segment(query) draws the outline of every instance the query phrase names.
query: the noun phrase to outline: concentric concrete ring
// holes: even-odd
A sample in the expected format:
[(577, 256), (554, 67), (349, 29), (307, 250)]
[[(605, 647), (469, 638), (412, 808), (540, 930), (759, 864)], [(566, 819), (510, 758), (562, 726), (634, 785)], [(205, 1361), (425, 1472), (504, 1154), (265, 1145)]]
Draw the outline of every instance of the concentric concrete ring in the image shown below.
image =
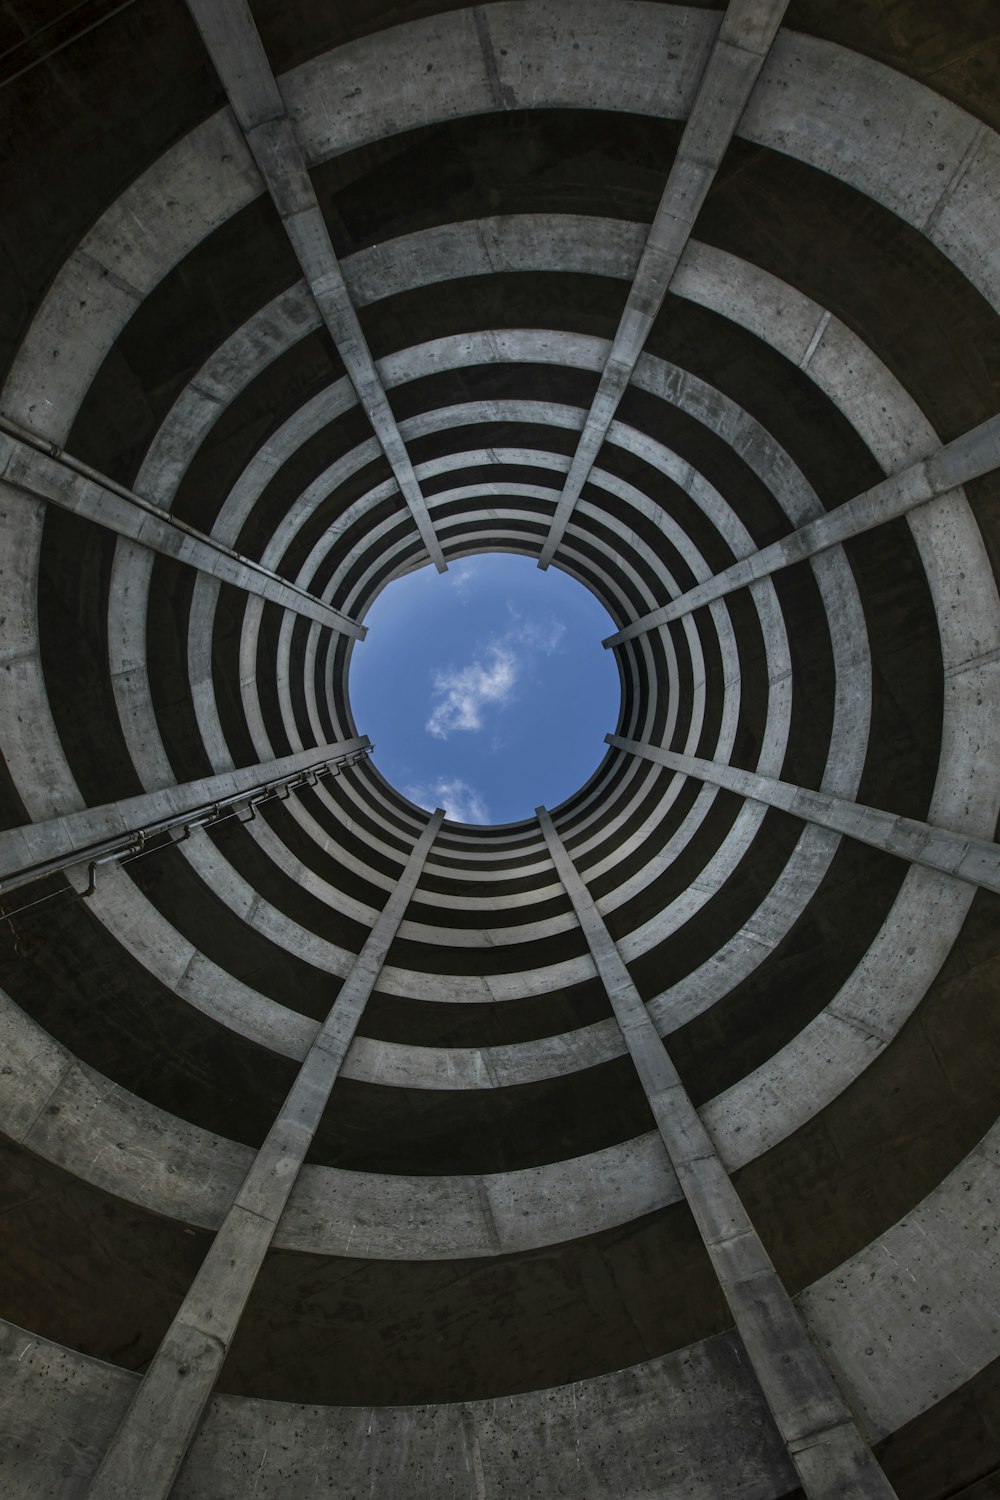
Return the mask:
[[(954, 1435), (958, 1408), (990, 1426), (1000, 1342), (995, 1296), (997, 883), (953, 873), (993, 840), (1000, 806), (996, 470), (924, 493), (922, 464), (996, 414), (1000, 331), (1000, 124), (969, 76), (936, 91), (905, 48), (883, 49), (800, 5), (776, 36), (553, 560), (594, 593), (615, 623), (623, 705), (606, 757), (552, 817), (775, 1264), (899, 1495), (943, 1497), (992, 1472)], [(535, 820), (493, 828), (445, 823), (425, 862), (175, 1492), (187, 1496), (392, 1493), (785, 1496), (798, 1482), (755, 1383), (541, 826)], [(25, 294), (0, 396), (4, 854), (27, 829), (144, 794), (166, 812), (176, 786), (322, 751), (366, 731), (350, 708), (351, 635), (382, 590), (431, 556), (367, 409), (183, 7), (165, 7), (161, 47), (169, 90), (137, 133), (149, 58), (107, 103), (119, 164), (89, 144), (34, 294)], [(5, 895), (0, 1119), (11, 1188), (6, 1234), (11, 1494), (81, 1495), (427, 819), (380, 775), (376, 757), (98, 879), (84, 901), (79, 869)], [(454, 9), (362, 7), (351, 23), (300, 0), (301, 42), (278, 16), (254, 10), (373, 364), (446, 562), (492, 549), (540, 558), (719, 27), (711, 7), (536, 0)], [(146, 54), (126, 12), (65, 50), (68, 75), (106, 79), (115, 37)], [(7, 252), (25, 283), (34, 240), (18, 220)], [(861, 495), (872, 517), (812, 545)], [(9, 91), (34, 120), (44, 67)], [(59, 197), (55, 171), (35, 185), (41, 205)]]

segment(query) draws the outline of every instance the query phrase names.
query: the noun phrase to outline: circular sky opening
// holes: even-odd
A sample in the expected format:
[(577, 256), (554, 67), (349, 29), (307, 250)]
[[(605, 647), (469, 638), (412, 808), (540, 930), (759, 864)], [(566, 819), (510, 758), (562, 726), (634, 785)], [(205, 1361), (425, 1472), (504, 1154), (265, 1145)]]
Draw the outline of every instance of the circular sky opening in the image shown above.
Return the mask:
[(429, 810), (441, 805), (450, 820), (475, 824), (504, 823), (532, 817), (537, 805), (556, 806), (582, 787), (605, 755), (604, 735), (616, 728), (620, 707), (620, 683), (614, 656), (600, 642), (615, 631), (615, 624), (591, 592), (556, 567), (541, 572), (532, 559), (491, 552), (453, 562), (443, 576), (428, 567), (390, 583), (377, 598), (365, 618), (369, 636), (353, 648), (349, 680), (350, 701), (358, 732), (370, 736), (377, 769), (404, 797)]

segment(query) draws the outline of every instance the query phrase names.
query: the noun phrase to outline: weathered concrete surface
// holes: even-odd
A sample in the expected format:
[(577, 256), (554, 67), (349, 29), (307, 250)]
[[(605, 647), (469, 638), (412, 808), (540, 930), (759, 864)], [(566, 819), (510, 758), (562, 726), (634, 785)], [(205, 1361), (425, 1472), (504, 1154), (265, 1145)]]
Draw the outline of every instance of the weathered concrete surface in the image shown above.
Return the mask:
[(338, 761), (371, 747), (366, 735), (300, 752), (293, 755), (152, 792), (110, 804), (0, 833), (0, 886), (8, 888), (29, 878), (32, 867), (77, 854), (84, 855), (88, 847), (169, 819), (206, 810), (222, 800), (259, 791), (311, 768)]
[(685, 775), (692, 775), (850, 837), (927, 868), (994, 891), (1000, 891), (1000, 846), (992, 842), (891, 814), (754, 773), (609, 735), (607, 742)]
[(762, 68), (787, 8), (787, 0), (734, 0), (728, 6), (703, 75), (645, 245), (616, 335), (539, 559), (539, 566), (547, 567), (555, 555), (649, 333), (657, 317), (700, 210)]
[(880, 486), (843, 504), (836, 511), (801, 528), (789, 537), (742, 560), (712, 579), (618, 631), (603, 642), (606, 647), (614, 646), (708, 604), (737, 588), (746, 587), (777, 570), (814, 556), (929, 502), (1000, 466), (1000, 416), (940, 449), (936, 454), (883, 482)]
[(192, 1440), (293, 1187), (319, 1125), (334, 1083), (445, 813), (438, 809), (417, 841), (396, 888), (377, 919), (326, 1021), (317, 1033), (280, 1114), (257, 1155), (123, 1421), (101, 1461), (87, 1494), (95, 1497), (168, 1496)]
[(893, 1497), (894, 1493), (874, 1459), (841, 1393), (808, 1335), (749, 1218), (716, 1149), (688, 1095), (589, 893), (544, 808), (535, 809), (554, 864), (568, 891), (654, 1115), (660, 1135), (721, 1286), (752, 1367), (807, 1497)]
[[(355, 1172), (311, 1164), (301, 1170), (275, 1234), (276, 1245), (310, 1255), (353, 1255), (392, 1260), (467, 1258), (531, 1249), (628, 1223), (679, 1199), (677, 1182), (650, 1135), (587, 1155), (523, 1170), (477, 1176), (413, 1176)], [(72, 1057), (6, 1000), (0, 1015), (6, 1071), (2, 1134), (77, 1177), (132, 1203), (186, 1224), (217, 1230), (238, 1194), (255, 1157), (251, 1148), (183, 1122), (114, 1084)]]
[[(821, 24), (809, 0), (779, 36), (715, 180), (558, 556), (627, 625), (929, 456), (996, 413), (996, 160), (988, 101), (991, 17), (974, 5), (942, 20), (903, 2), (888, 22), (865, 0)], [(992, 1194), (989, 1174), (964, 1157), (989, 1120), (992, 1020), (983, 891), (810, 825), (797, 837), (786, 816), (615, 751), (556, 821), (661, 1031), (672, 1037), (725, 1166), (740, 1168), (790, 1287), (814, 1282), (869, 1436), (913, 1418), (995, 1356), (994, 1320), (964, 1275), (994, 1279), (975, 1212)], [(427, 4), (317, 7), (305, 0), (293, 15), (258, 3), (254, 11), (365, 339), (448, 557), (495, 545), (537, 557), (720, 22), (710, 9), (536, 2), (429, 13)], [(544, 1384), (638, 1360), (674, 1318), (668, 1286), (702, 1318), (712, 1296), (683, 1273), (679, 1231), (613, 1219), (651, 1205), (648, 1136), (604, 1147), (623, 1089), (606, 1014), (531, 832), (446, 832), (352, 1053), (336, 1128), (381, 1168), (329, 1191), (336, 1168), (306, 1167), (309, 1211), (254, 1314), (242, 1389), (321, 1394), (333, 1362), (406, 1398), (419, 1343), (474, 1390), (523, 1390), (545, 1345)], [(183, 8), (152, 2), (139, 24), (127, 10), (10, 85), (19, 51), (0, 57), (14, 177), (5, 187), (0, 342), (19, 352), (3, 410), (327, 601), (360, 612), (421, 549), (269, 200)], [(9, 1297), (67, 1329), (127, 1327), (110, 1299), (140, 1300), (144, 1245), (170, 1244), (162, 1281), (178, 1291), (184, 1232), (128, 1205), (208, 1217), (221, 1211), (281, 1070), (315, 1037), (321, 986), (341, 979), (415, 837), (419, 815), (369, 769), (234, 839), (197, 839), (159, 880), (110, 879), (93, 915), (3, 947), (4, 976), (36, 1030), (11, 1036), (10, 1133), (25, 1141), (9, 1234), (73, 1222), (30, 1277), (18, 1245)], [(944, 497), (622, 648), (622, 735), (987, 842), (994, 837), (998, 483), (989, 474)], [(349, 736), (345, 649), (263, 603), (122, 540), (22, 493), (5, 506), (3, 662), (9, 688), (0, 801), (11, 829)], [(544, 1452), (517, 1444), (524, 1473), (448, 1429), (414, 1482), (604, 1492), (623, 1477), (663, 1488), (660, 1436), (629, 1431), (630, 1452), (590, 1416), (610, 1469), (573, 1433)], [(903, 1476), (922, 1500), (970, 1486), (993, 1463), (962, 1415), (923, 1474)], [(267, 1485), (275, 1446), (245, 1441), (211, 1469), (233, 1464), (241, 1490)], [(520, 1125), (526, 1173), (484, 1173), (476, 1153), (506, 1148)], [(352, 1441), (351, 1423), (314, 1412), (294, 1459), (304, 1473), (314, 1432)], [(346, 1254), (355, 1221), (371, 1261), (319, 1270), (309, 1248)], [(369, 1362), (349, 1305), (352, 1290), (400, 1331), (368, 1322)], [(614, 1336), (595, 1337), (591, 1310), (618, 1299)], [(697, 1393), (729, 1435), (746, 1414)], [(289, 1432), (256, 1404), (239, 1431)], [(144, 1350), (149, 1325), (124, 1332), (111, 1352)], [(472, 1244), (473, 1270), (426, 1259)], [(445, 1417), (432, 1412), (412, 1441), (437, 1444)], [(401, 1443), (384, 1461), (392, 1485), (407, 1480)], [(376, 1413), (388, 1446), (413, 1431)], [(917, 1208), (936, 1182), (958, 1197)], [(669, 1484), (691, 1490), (672, 1450)], [(452, 1441), (463, 1473), (436, 1462)]]
[[(620, 1494), (623, 1474), (635, 1493), (717, 1500), (733, 1494), (760, 1500), (781, 1494), (795, 1480), (767, 1427), (766, 1415), (731, 1339), (724, 1336), (639, 1372), (625, 1371), (591, 1382), (500, 1401), (429, 1408), (297, 1410), (298, 1422), (316, 1423), (315, 1441), (300, 1447), (290, 1409), (254, 1404), (249, 1407), (222, 1397), (210, 1413), (177, 1485), (180, 1496), (236, 1495), (240, 1485), (258, 1481), (258, 1493), (280, 1495), (290, 1477), (308, 1493), (350, 1494), (371, 1487), (460, 1497), (586, 1495), (598, 1500)], [(693, 1464), (692, 1451), (701, 1452), (706, 1419), (718, 1424), (720, 1439)]]
[(408, 455), (357, 318), (308, 175), (296, 135), (249, 10), (237, 0), (224, 4), (190, 0), (189, 7), (229, 97), (232, 107), (283, 222), (322, 317), (333, 338), (362, 405), (391, 466), (430, 557), (440, 572), (447, 567)]
[(260, 564), (234, 553), (214, 538), (177, 523), (165, 510), (97, 477), (0, 429), (0, 479), (13, 490), (62, 507), (162, 555), (176, 558), (217, 579), (356, 638), (364, 637), (364, 628)]
[[(948, 1344), (946, 1331), (957, 1313), (984, 1352), (995, 1349), (989, 1298), (995, 1269), (973, 1206), (995, 1173), (995, 1140), (987, 1141), (906, 1224), (797, 1299), (809, 1326), (849, 1387), (871, 1435), (881, 1437), (913, 1418), (968, 1372), (957, 1347)], [(137, 1378), (6, 1326), (3, 1330), (4, 1353), (12, 1372), (6, 1387), (4, 1473), (18, 1475), (26, 1494), (77, 1495), (118, 1412), (122, 1411)], [(662, 1444), (664, 1403), (652, 1367), (565, 1389), (471, 1408), (499, 1423), (505, 1442), (491, 1463), (499, 1483), (510, 1455), (509, 1424), (516, 1422), (524, 1464), (540, 1467), (539, 1484), (558, 1483), (558, 1468), (544, 1481), (543, 1452), (558, 1466), (565, 1451), (560, 1427), (572, 1409), (580, 1422), (581, 1461), (594, 1464), (587, 1493), (603, 1494), (600, 1484), (615, 1484), (616, 1458), (588, 1458), (587, 1431), (606, 1453), (609, 1434), (588, 1410), (591, 1401), (613, 1417), (616, 1430), (630, 1431), (630, 1465), (640, 1449), (654, 1465), (671, 1461)], [(241, 1446), (247, 1466), (262, 1469), (261, 1483), (283, 1483), (284, 1470), (268, 1471), (266, 1455), (289, 1443), (289, 1463), (307, 1463), (343, 1424), (374, 1422), (387, 1451), (363, 1449), (358, 1460), (365, 1468), (414, 1450), (399, 1443), (398, 1423), (412, 1420), (407, 1412), (308, 1409), (222, 1397), (215, 1400), (180, 1483), (207, 1486), (227, 1483), (216, 1470), (235, 1463), (234, 1444)], [(697, 1349), (655, 1363), (655, 1370), (684, 1369), (681, 1391), (699, 1378)], [(754, 1429), (761, 1440), (767, 1435), (759, 1416), (726, 1426), (734, 1441)], [(422, 1410), (420, 1430), (458, 1414), (460, 1407)], [(713, 1411), (722, 1393), (700, 1388), (697, 1405)], [(448, 1448), (434, 1443), (423, 1463), (446, 1465)], [(723, 1470), (732, 1459), (729, 1449), (715, 1447), (714, 1460)], [(280, 1437), (285, 1421), (294, 1423), (298, 1437)], [(427, 1469), (442, 1484), (448, 1469)], [(50, 1443), (54, 1422), (61, 1436), (58, 1446)], [(724, 1483), (721, 1472), (708, 1470), (715, 1485)], [(753, 1395), (743, 1367), (743, 1395)], [(717, 1349), (727, 1341), (715, 1340), (703, 1350)], [(245, 1482), (238, 1468), (233, 1484)]]
[[(301, 1496), (354, 1496), (377, 1484), (399, 1491), (480, 1497), (487, 1482), (492, 1495), (584, 1493), (598, 1500), (618, 1494), (623, 1468), (639, 1485), (664, 1496), (776, 1500), (795, 1481), (730, 1334), (649, 1366), (543, 1394), (433, 1408), (322, 1408), (215, 1397), (173, 1493), (194, 1500), (254, 1494), (286, 1496), (292, 1483)], [(0, 1324), (0, 1356), (10, 1373), (5, 1382), (6, 1440), (0, 1452), (0, 1475), (12, 1493), (67, 1500), (82, 1496), (117, 1413), (123, 1410), (138, 1378), (38, 1339)], [(709, 1419), (724, 1434), (695, 1471), (689, 1457)]]
[(48, 1500), (49, 1496), (75, 1500), (86, 1493), (87, 1485), (131, 1398), (139, 1379), (134, 1374), (69, 1351), (5, 1322), (0, 1324), (0, 1357), (5, 1371), (0, 1408), (3, 1419), (3, 1438), (0, 1450), (0, 1482), (7, 1494)]

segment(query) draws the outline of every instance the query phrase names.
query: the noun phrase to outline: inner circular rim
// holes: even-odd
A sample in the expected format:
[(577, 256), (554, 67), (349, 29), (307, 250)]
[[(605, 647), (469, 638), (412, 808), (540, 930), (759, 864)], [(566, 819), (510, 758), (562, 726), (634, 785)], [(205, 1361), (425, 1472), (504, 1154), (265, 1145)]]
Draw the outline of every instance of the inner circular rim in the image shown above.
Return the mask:
[[(350, 670), (357, 639), (347, 638), (342, 655), (342, 668), (338, 682), (336, 673), (330, 689), (335, 701), (339, 692), (347, 734), (354, 736), (365, 733), (365, 727), (357, 724), (350, 696)], [(390, 586), (415, 572), (423, 572), (432, 565), (424, 559), (417, 567), (401, 565), (379, 582), (363, 599), (355, 617), (364, 626), (374, 604)], [(480, 545), (471, 550), (448, 552), (448, 566), (478, 557), (505, 555), (522, 557), (537, 562), (540, 548), (531, 549), (509, 545)], [(534, 815), (529, 813), (525, 817), (507, 821), (491, 821), (487, 823), (463, 823), (445, 817), (444, 823), (474, 835), (519, 829), (535, 823)], [(406, 810), (422, 818), (428, 810), (413, 802), (382, 772), (374, 758), (368, 758), (368, 770)], [(549, 565), (587, 591), (614, 624), (615, 613), (592, 580), (554, 561)], [(613, 752), (609, 748), (580, 784), (548, 809), (552, 812), (561, 811), (582, 796), (603, 770)], [(626, 676), (621, 650), (616, 646), (611, 653), (618, 671), (618, 689), (617, 712), (611, 732), (620, 733), (627, 709), (626, 692)]]

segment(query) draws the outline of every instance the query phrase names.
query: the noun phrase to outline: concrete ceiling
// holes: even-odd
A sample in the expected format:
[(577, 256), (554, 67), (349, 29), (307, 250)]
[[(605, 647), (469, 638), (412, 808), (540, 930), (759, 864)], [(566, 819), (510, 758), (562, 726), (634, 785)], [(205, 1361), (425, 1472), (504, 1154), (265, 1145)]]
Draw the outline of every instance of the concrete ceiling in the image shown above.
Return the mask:
[[(495, 548), (550, 561), (593, 589), (615, 621), (623, 703), (615, 740), (594, 776), (553, 817), (759, 1233), (900, 1497), (1000, 1496), (1000, 1327), (995, 1240), (1000, 1057), (998, 598), (1000, 543), (1000, 26), (992, 3), (790, 1), (775, 40), (745, 29), (717, 88), (698, 89), (727, 46), (721, 6), (570, 0), (500, 0), (483, 6), (254, 0), (260, 55), (237, 6), (183, 2), (1, 3), (0, 438), (1, 619), (0, 962), (3, 1348), (12, 1375), (0, 1466), (12, 1495), (81, 1495), (426, 820), (366, 759), (259, 811), (87, 880), (85, 862), (8, 890), (1, 876), (126, 826), (125, 798), (163, 816), (177, 785), (314, 760), (358, 734), (349, 699), (350, 644), (379, 590), (404, 571)], [(784, 1496), (795, 1486), (539, 823), (482, 829), (446, 824), (433, 846), (236, 1337), (177, 1495), (353, 1494)]]

